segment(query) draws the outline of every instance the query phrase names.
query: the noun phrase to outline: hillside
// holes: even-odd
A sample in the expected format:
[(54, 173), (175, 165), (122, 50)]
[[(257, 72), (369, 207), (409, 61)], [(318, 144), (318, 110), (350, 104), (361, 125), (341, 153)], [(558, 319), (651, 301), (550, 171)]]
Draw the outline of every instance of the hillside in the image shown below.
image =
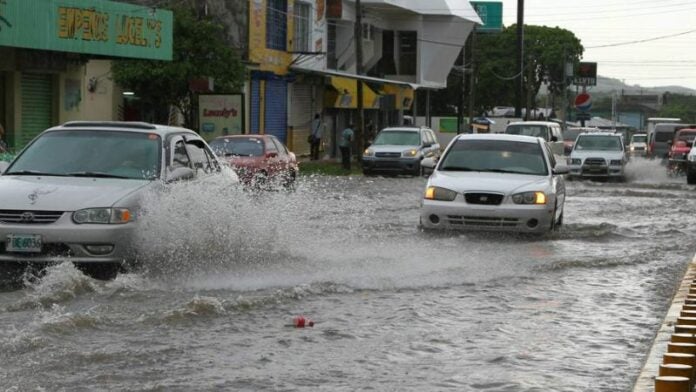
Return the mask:
[(688, 95), (696, 95), (696, 90), (680, 86), (643, 87), (638, 85), (628, 85), (617, 79), (598, 76), (597, 85), (589, 89), (587, 89), (595, 95), (608, 95), (614, 92), (626, 94), (661, 94), (667, 92)]

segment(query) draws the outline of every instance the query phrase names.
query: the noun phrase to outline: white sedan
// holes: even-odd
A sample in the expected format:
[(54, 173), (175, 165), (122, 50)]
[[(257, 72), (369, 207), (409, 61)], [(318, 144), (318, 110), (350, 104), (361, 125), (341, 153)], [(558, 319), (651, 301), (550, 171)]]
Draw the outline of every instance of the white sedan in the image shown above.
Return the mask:
[(497, 134), (462, 134), (452, 140), (438, 162), (430, 158), (423, 159), (421, 165), (435, 170), (427, 181), (420, 212), (420, 227), (427, 230), (441, 229), (446, 230), (484, 230), (541, 233), (554, 229), (562, 223), (565, 197), (565, 183), (562, 175), (568, 173), (567, 165), (557, 165), (554, 157), (543, 139), (528, 136)]

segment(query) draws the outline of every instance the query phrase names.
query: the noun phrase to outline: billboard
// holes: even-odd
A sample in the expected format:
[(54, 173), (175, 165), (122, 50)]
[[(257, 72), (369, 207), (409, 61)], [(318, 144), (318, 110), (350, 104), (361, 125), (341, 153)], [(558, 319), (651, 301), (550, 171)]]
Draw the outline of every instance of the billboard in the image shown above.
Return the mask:
[(595, 86), (597, 82), (597, 62), (580, 62), (576, 71), (574, 79), (574, 84), (582, 86)]
[(203, 94), (199, 96), (199, 134), (206, 140), (210, 140), (218, 136), (238, 134), (243, 134), (243, 115), (244, 111), (243, 106), (243, 94)]
[(484, 1), (471, 1), (470, 3), (477, 13), (480, 18), (485, 24), (481, 26), (477, 26), (476, 30), (479, 32), (498, 32), (502, 31), (503, 9), (502, 2)]

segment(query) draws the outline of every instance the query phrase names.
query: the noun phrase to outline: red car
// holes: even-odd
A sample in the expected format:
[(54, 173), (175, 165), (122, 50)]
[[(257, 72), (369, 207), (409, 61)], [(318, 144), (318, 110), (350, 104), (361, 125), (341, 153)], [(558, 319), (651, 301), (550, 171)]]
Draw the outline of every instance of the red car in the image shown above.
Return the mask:
[(220, 158), (230, 163), (237, 173), (240, 180), (243, 184), (259, 187), (275, 184), (289, 186), (294, 183), (299, 169), (295, 154), (289, 151), (285, 145), (272, 135), (230, 135), (218, 137), (209, 142), (212, 149)]
[(677, 131), (670, 144), (670, 148), (668, 154), (668, 169), (669, 173), (685, 173), (688, 154), (692, 147), (694, 140), (696, 137), (696, 128), (685, 128)]

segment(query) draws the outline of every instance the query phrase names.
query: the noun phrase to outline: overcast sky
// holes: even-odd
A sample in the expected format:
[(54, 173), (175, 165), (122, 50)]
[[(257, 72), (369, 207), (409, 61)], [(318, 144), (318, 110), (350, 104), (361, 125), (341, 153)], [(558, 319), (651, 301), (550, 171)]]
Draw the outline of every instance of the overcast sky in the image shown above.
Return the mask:
[[(656, 86), (678, 85), (696, 89), (696, 0), (524, 0), (524, 23), (532, 25), (556, 26), (572, 31), (580, 40), (585, 49), (583, 61), (598, 62), (598, 75), (620, 79), (629, 85)], [(503, 0), (503, 22), (505, 26), (515, 24), (517, 19), (517, 0)]]

